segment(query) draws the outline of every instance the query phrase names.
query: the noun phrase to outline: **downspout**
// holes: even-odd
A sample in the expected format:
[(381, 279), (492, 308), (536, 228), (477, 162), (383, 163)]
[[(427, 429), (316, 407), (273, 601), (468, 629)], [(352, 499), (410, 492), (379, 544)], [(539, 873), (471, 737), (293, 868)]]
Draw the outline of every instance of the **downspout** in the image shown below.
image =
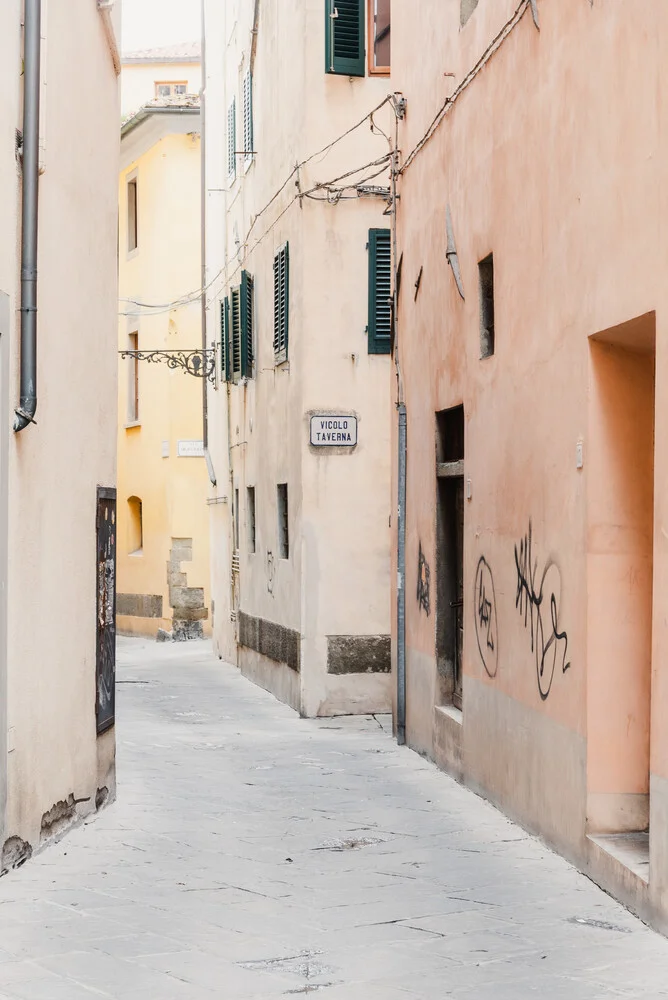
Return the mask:
[(395, 96), (394, 106), (395, 114), (395, 142), (392, 163), (392, 237), (394, 344), (398, 399), (397, 403), (398, 423), (398, 505), (397, 532), (397, 745), (404, 745), (406, 741), (406, 581), (406, 555), (405, 551), (406, 531), (407, 414), (404, 400), (399, 355), (398, 318), (399, 299), (398, 276), (398, 238), (397, 209), (398, 205), (397, 182), (399, 162), (398, 124), (405, 111), (405, 104)]
[(406, 407), (403, 402), (398, 405), (398, 552), (397, 564), (398, 568), (397, 587), (397, 744), (404, 745), (406, 741), (406, 638), (405, 605), (406, 562), (405, 553), (406, 527), (406, 476), (407, 454), (407, 424)]
[(20, 400), (15, 412), (14, 431), (19, 432), (33, 422), (37, 406), (36, 384), (37, 312), (37, 256), (38, 232), (39, 152), (40, 91), (41, 29), (41, 0), (25, 0), (24, 27), (24, 88), (21, 209), (22, 215), (21, 249), (20, 362)]
[[(201, 307), (202, 349), (207, 350), (206, 261), (206, 207), (207, 203), (205, 139), (206, 133), (206, 35), (205, 28), (206, 0), (201, 0), (201, 65), (202, 83), (200, 91), (200, 124), (201, 188)], [(203, 378), (202, 396), (203, 447), (209, 478), (212, 485), (216, 487), (216, 476), (208, 446), (208, 380)]]

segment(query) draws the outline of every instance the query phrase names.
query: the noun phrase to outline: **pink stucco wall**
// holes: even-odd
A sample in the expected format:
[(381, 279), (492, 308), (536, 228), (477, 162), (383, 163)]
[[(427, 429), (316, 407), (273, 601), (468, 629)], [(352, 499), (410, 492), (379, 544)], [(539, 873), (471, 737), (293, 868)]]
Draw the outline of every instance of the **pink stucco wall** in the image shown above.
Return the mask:
[[(539, 31), (529, 9), (453, 107), (399, 180), (398, 241), (403, 260), (398, 332), (398, 352), (408, 416), (407, 552), (407, 741), (480, 789), (654, 919), (666, 918), (668, 853), (663, 847), (668, 819), (668, 670), (665, 665), (668, 522), (661, 429), (668, 399), (664, 392), (667, 249), (661, 220), (666, 216), (666, 137), (662, 107), (668, 39), (668, 7), (660, 0), (589, 4), (587, 0), (538, 0)], [(517, 0), (483, 0), (462, 28), (459, 0), (393, 0), (393, 84), (408, 100), (398, 138), (404, 163), (445, 101), (517, 9)], [(440, 706), (435, 651), (439, 568), (436, 549), (435, 413), (462, 403), (465, 411), (465, 481), (471, 480), (464, 527), (464, 674), (462, 715)], [(650, 886), (609, 863), (586, 834), (641, 829), (650, 811)], [(496, 349), (493, 357), (480, 359), (478, 261), (494, 254)], [(496, 674), (490, 678), (477, 643), (487, 626), (480, 620), (476, 570), (483, 557), (493, 580)], [(446, 258), (446, 209), (450, 206), (465, 295), (462, 301)], [(430, 567), (430, 614), (416, 600), (420, 546)], [(531, 559), (523, 558), (530, 530)], [(423, 268), (416, 299), (413, 284)]]

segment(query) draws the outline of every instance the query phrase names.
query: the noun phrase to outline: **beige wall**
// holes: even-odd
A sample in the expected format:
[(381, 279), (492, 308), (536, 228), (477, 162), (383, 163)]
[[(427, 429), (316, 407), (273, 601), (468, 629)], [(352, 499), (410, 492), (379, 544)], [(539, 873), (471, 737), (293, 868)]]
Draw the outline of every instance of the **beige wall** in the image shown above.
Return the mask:
[(8, 666), (6, 706), (9, 731), (4, 839), (19, 837), (36, 850), (44, 841), (41, 819), (57, 802), (80, 801), (74, 813), (93, 812), (99, 787), (114, 792), (114, 729), (96, 739), (95, 701), (96, 575), (95, 522), (97, 485), (115, 485), (116, 328), (116, 215), (118, 84), (102, 22), (94, 3), (83, 0), (45, 6), (44, 36), (46, 40), (43, 134), (46, 138), (45, 170), (40, 179), (37, 408), (36, 422), (17, 436), (9, 430), (18, 395), (19, 350), (17, 313), (19, 176), (13, 154), (13, 132), (19, 125), (21, 8), (12, 0), (0, 12), (0, 49), (4, 98), (0, 127), (4, 135), (0, 164), (4, 195), (0, 209), (0, 288), (9, 295), (10, 317), (1, 339), (3, 380), (0, 514), (4, 496), (9, 495), (7, 543), (1, 519), (0, 561), (6, 543), (8, 554), (7, 585), (0, 598), (7, 621), (0, 664), (6, 655)]
[[(139, 614), (118, 614), (119, 627), (125, 631), (155, 635), (159, 626), (168, 630), (181, 615), (173, 606), (182, 604), (183, 592), (170, 590), (170, 586), (204, 589), (202, 607), (188, 609), (209, 633), (210, 625), (208, 510), (206, 506), (208, 479), (204, 457), (179, 457), (179, 442), (202, 441), (202, 381), (178, 368), (172, 370), (164, 363), (139, 362), (139, 421), (129, 420), (128, 395), (132, 362), (121, 359), (119, 371), (119, 520), (118, 591), (132, 598), (162, 597), (162, 616), (157, 616), (150, 600)], [(129, 347), (129, 334), (137, 332), (140, 350), (200, 349), (201, 345), (201, 304), (198, 295), (185, 306), (155, 310), (142, 309), (131, 302), (167, 304), (198, 289), (200, 282), (200, 160), (199, 114), (176, 113), (152, 115), (123, 138), (119, 195), (120, 239), (119, 285), (123, 312), (119, 324), (119, 350)], [(127, 184), (130, 178), (136, 179), (138, 207), (138, 248), (128, 252)], [(143, 549), (136, 553), (130, 539), (129, 497), (142, 500)]]
[(121, 87), (121, 115), (125, 117), (156, 97), (156, 83), (186, 83), (189, 96), (199, 94), (201, 83), (201, 65), (195, 62), (153, 62), (123, 64)]
[[(657, 93), (661, 93), (668, 12), (661, 2), (598, 5), (539, 2), (540, 32), (534, 26), (529, 5), (519, 24), (462, 96), (400, 180), (399, 249), (404, 254), (398, 347), (408, 415), (407, 551), (407, 733), (409, 744), (432, 755), (558, 846), (639, 910), (655, 919), (668, 881), (665, 841), (667, 749), (663, 723), (665, 704), (665, 474), (660, 435), (665, 398), (665, 246), (659, 222), (665, 212), (664, 143)], [(459, 27), (459, 2), (393, 3), (393, 82), (407, 97), (408, 113), (398, 136), (404, 159), (423, 136), (434, 114), (517, 8), (513, 0), (482, 0), (464, 28)], [(465, 502), (463, 715), (439, 705), (435, 650), (438, 607), (428, 617), (415, 599), (420, 544), (431, 567), (432, 595), (437, 606), (435, 412), (463, 402), (466, 417), (465, 474), (471, 499)], [(585, 839), (585, 832), (642, 828), (647, 818), (651, 758), (650, 889)], [(496, 350), (493, 357), (480, 360), (478, 261), (494, 253)], [(487, 640), (475, 573), (483, 556), (493, 577), (496, 676), (488, 676), (477, 642)], [(446, 206), (450, 205), (466, 300), (462, 302), (446, 259)], [(410, 292), (421, 266), (424, 271), (417, 301)], [(531, 525), (531, 558), (521, 555)], [(577, 463), (578, 442), (583, 446), (583, 469)]]
[[(288, 177), (295, 163), (335, 139), (379, 103), (388, 90), (389, 80), (326, 78), (324, 71), (324, 20), (321, 3), (310, 1), (299, 8), (261, 4), (253, 78), (255, 160), (247, 166), (239, 156), (236, 183), (228, 185), (225, 144), (217, 127), (207, 134), (207, 266), (210, 331), (218, 325), (220, 302), (244, 266), (255, 278), (256, 354), (255, 376), (245, 385), (210, 393), (210, 447), (220, 492), (230, 500), (240, 490), (240, 569), (236, 595), (229, 587), (231, 558), (217, 554), (212, 583), (216, 608), (214, 638), (221, 657), (238, 658), (229, 604), (237, 602), (239, 611), (298, 632), (301, 655), (301, 675), (246, 647), (238, 648), (241, 669), (307, 715), (382, 710), (389, 706), (389, 677), (385, 674), (327, 674), (327, 636), (380, 636), (389, 634), (389, 357), (367, 354), (368, 228), (386, 226), (383, 202), (371, 200), (325, 205), (308, 200), (290, 205), (295, 189), (289, 182), (246, 240), (253, 219)], [(226, 4), (227, 21), (218, 21), (214, 4), (207, 13), (207, 110), (210, 121), (225, 121), (228, 106), (236, 95), (238, 149), (241, 135), (242, 82), (250, 61), (253, 2)], [(384, 137), (371, 134), (368, 125), (300, 172), (302, 190), (384, 154), (388, 148)], [(352, 453), (322, 454), (309, 446), (309, 420), (311, 412), (346, 412), (358, 415), (359, 444)], [(287, 240), (290, 253), (289, 363), (275, 367), (273, 351), (273, 257)], [(278, 559), (277, 483), (289, 483), (290, 559)], [(246, 487), (256, 489), (257, 551), (248, 552)], [(231, 531), (231, 502), (212, 507), (212, 539)], [(294, 46), (293, 38), (314, 38), (313, 46)], [(228, 425), (233, 473), (228, 472)], [(228, 40), (225, 53), (215, 46), (220, 38)], [(217, 235), (224, 226), (226, 247)], [(387, 109), (378, 119), (388, 126)]]

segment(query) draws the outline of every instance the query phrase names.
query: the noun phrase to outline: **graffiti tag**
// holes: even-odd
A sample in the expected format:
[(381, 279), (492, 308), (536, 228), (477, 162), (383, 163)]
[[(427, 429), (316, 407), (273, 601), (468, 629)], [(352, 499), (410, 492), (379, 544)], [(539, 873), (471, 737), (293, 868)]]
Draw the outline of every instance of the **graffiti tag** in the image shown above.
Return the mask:
[(495, 678), (498, 668), (498, 628), (496, 602), (494, 583), (490, 567), (485, 558), (481, 556), (478, 563), (475, 580), (474, 601), (474, 612), (476, 635), (480, 656), (485, 670), (490, 678)]
[(524, 618), (524, 626), (530, 630), (532, 651), (535, 655), (538, 687), (541, 699), (545, 700), (549, 697), (557, 664), (560, 663), (562, 675), (572, 665), (567, 661), (568, 639), (566, 631), (560, 628), (559, 617), (561, 594), (561, 576), (558, 566), (550, 559), (546, 564), (541, 575), (538, 571), (538, 561), (533, 558), (532, 524), (530, 520), (528, 531), (515, 549), (515, 561), (517, 577), (516, 607)]

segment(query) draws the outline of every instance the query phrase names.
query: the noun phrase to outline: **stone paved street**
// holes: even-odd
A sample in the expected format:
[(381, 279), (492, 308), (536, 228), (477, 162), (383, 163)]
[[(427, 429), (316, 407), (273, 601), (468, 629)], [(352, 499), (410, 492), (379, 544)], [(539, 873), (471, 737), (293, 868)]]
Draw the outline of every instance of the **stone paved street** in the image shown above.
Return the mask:
[(305, 721), (213, 658), (207, 643), (163, 645), (141, 640), (119, 640), (119, 802), (0, 882), (0, 998), (19, 1000), (92, 1000), (103, 996), (131, 1000), (206, 1000), (315, 994), (326, 1000), (427, 1000), (450, 996), (481, 1000), (640, 998), (668, 997), (668, 941), (653, 933), (558, 857), (414, 753), (393, 743), (387, 719)]

